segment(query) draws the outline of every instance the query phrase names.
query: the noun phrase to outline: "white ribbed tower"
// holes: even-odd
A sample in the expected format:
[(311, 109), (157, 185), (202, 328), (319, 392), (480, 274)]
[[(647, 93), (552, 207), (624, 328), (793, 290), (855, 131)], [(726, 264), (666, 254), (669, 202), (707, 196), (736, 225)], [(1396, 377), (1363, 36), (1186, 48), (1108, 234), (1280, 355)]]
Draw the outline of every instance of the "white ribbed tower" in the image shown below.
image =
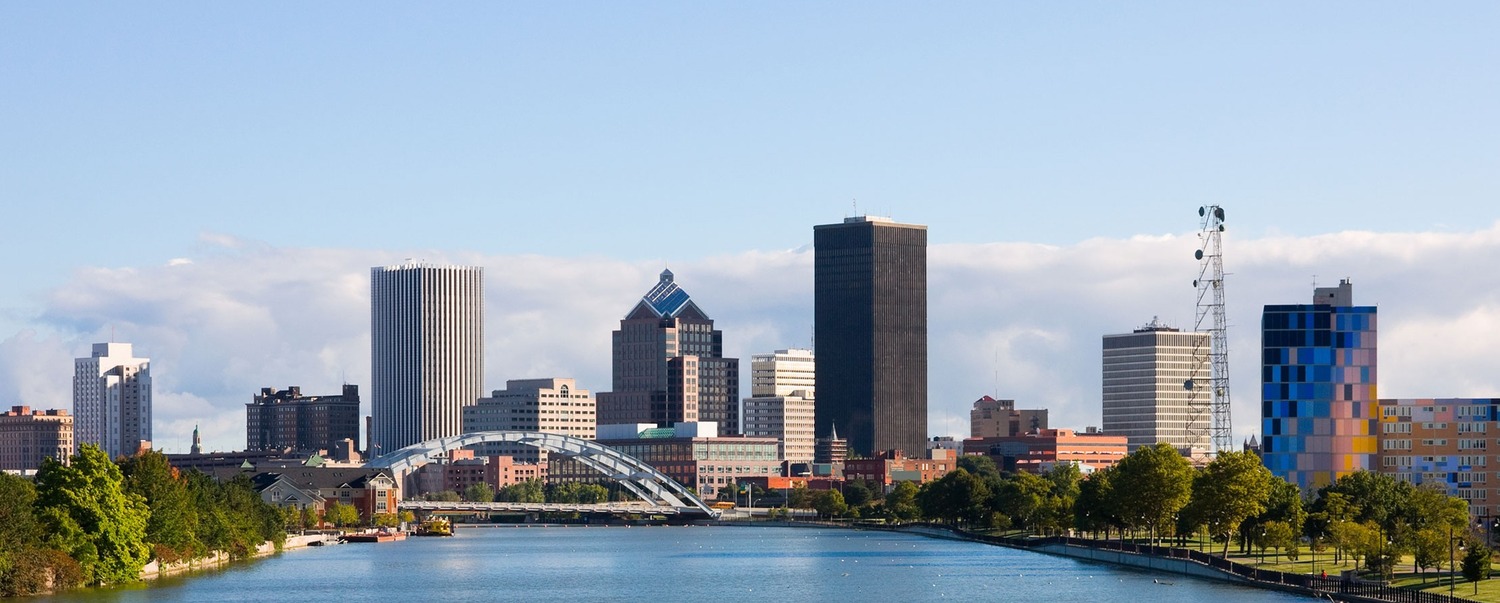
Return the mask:
[(483, 392), (483, 275), (481, 267), (441, 266), (414, 264), (371, 268), (371, 395), (372, 433), (368, 434), (371, 450), (376, 456), (423, 441), (462, 434), (462, 408), (474, 405)]

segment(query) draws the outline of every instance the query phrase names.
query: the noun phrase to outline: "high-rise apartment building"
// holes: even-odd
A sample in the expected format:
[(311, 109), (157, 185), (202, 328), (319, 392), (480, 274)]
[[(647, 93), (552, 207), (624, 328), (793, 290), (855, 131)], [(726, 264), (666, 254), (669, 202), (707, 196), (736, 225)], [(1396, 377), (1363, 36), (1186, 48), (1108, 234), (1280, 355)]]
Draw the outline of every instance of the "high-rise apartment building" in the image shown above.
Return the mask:
[(1048, 409), (1016, 409), (1014, 400), (998, 400), (986, 395), (973, 403), (970, 414), (971, 430), (970, 439), (983, 439), (1015, 436), (1034, 432), (1048, 428)]
[[(1435, 486), (1450, 495), (1468, 501), (1470, 517), (1488, 522), (1500, 509), (1500, 472), (1488, 471), (1500, 465), (1500, 456), (1490, 449), (1488, 436), (1500, 432), (1500, 398), (1426, 398), (1422, 399), (1383, 399), (1378, 402), (1381, 411), (1379, 435), (1378, 470), (1408, 483)], [(1492, 465), (1490, 458), (1497, 459)]]
[(1193, 380), (1203, 381), (1206, 387), (1210, 373), (1209, 355), (1211, 342), (1209, 333), (1180, 331), (1154, 320), (1129, 334), (1104, 335), (1102, 345), (1102, 392), (1103, 430), (1106, 434), (1127, 436), (1130, 451), (1164, 442), (1185, 453), (1207, 454), (1211, 449), (1211, 402), (1205, 388), (1188, 389), (1186, 383)]
[(1353, 306), (1352, 284), (1345, 279), (1336, 287), (1316, 288), (1312, 305), (1266, 305), (1262, 317), (1262, 459), (1271, 472), (1306, 490), (1325, 486), (1340, 476), (1360, 470), (1376, 470), (1378, 403), (1376, 390), (1377, 368), (1377, 314), (1374, 306)]
[(818, 394), (816, 425), (820, 437), (830, 434), (835, 425), (844, 432), (851, 453), (870, 456), (879, 451), (899, 449), (920, 456), (927, 440), (927, 227), (897, 223), (887, 218), (860, 216), (845, 219), (842, 223), (815, 226), (815, 339), (817, 346), (816, 387)]
[(64, 409), (34, 410), (26, 406), (15, 406), (9, 411), (0, 413), (0, 471), (29, 471), (38, 469), (44, 459), (50, 457), (67, 463), (74, 450), (74, 430), (73, 417)]
[[(494, 390), (489, 398), (479, 398), (476, 404), (463, 409), (463, 432), (468, 433), (488, 431), (523, 431), (558, 434), (586, 440), (594, 440), (596, 432), (596, 402), (591, 392), (577, 387), (575, 380), (570, 378), (507, 380), (505, 390)], [(546, 461), (544, 452), (532, 446), (501, 443), (487, 443), (477, 446), (480, 456), (507, 456), (523, 463), (537, 463)]]
[(814, 458), (815, 428), (815, 359), (812, 351), (803, 349), (787, 349), (768, 354), (753, 355), (751, 365), (751, 396), (743, 401), (744, 413), (744, 435), (755, 437), (776, 437), (782, 441), (782, 460), (794, 462), (812, 462)]
[(462, 407), (473, 405), (482, 394), (484, 300), (482, 267), (441, 266), (408, 264), (399, 266), (379, 267), (371, 269), (371, 333), (372, 365), (371, 407), (374, 431), (370, 435), (370, 448), (373, 455), (385, 454), (424, 440), (461, 434)]
[(134, 454), (144, 446), (149, 447), (152, 436), (152, 391), (149, 359), (134, 357), (131, 344), (125, 343), (93, 343), (91, 357), (75, 359), (75, 373), (73, 381), (74, 440), (75, 447), (90, 443), (98, 445), (111, 458)]
[(714, 328), (714, 321), (692, 301), (688, 293), (677, 285), (671, 270), (663, 270), (657, 283), (620, 322), (620, 329), (612, 333), (613, 368), (612, 391), (598, 394), (598, 416), (600, 424), (654, 423), (665, 428), (683, 422), (715, 422), (721, 434), (736, 434), (740, 431), (738, 359), (723, 357), (723, 333)]
[(360, 415), (358, 385), (344, 384), (341, 395), (304, 396), (297, 385), (278, 391), (273, 388), (264, 388), (246, 406), (247, 450), (290, 450), (298, 452), (333, 451), (340, 447), (343, 440), (348, 439), (358, 448)]

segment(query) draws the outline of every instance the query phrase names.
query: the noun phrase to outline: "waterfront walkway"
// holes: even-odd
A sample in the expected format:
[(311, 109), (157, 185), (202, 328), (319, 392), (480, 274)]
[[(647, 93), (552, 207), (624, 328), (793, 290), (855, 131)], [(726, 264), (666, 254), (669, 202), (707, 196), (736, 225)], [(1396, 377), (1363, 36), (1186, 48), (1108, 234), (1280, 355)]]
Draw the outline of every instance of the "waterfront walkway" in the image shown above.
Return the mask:
[(1063, 536), (1022, 537), (981, 534), (941, 524), (920, 523), (899, 525), (855, 524), (844, 522), (778, 522), (778, 525), (805, 525), (811, 527), (838, 527), (902, 532), (934, 537), (971, 541), (1073, 558), (1247, 584), (1269, 589), (1302, 594), (1322, 599), (1363, 603), (1476, 603), (1471, 599), (1390, 586), (1386, 584), (1336, 576), (1326, 577), (1259, 568), (1193, 549)]

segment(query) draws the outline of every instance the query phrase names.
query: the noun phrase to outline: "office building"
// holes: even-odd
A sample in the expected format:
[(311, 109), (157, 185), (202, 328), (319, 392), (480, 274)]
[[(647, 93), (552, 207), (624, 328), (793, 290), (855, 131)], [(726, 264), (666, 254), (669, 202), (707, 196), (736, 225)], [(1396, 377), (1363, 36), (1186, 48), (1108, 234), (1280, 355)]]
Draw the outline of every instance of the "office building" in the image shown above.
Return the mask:
[[(749, 478), (763, 478), (781, 475), (781, 462), (777, 459), (779, 444), (776, 439), (741, 436), (718, 437), (714, 425), (707, 423), (679, 423), (670, 428), (659, 428), (650, 423), (605, 425), (600, 427), (598, 438), (599, 443), (644, 462), (688, 488), (695, 488), (701, 499), (710, 500), (719, 495), (721, 488), (731, 487)], [(598, 473), (570, 459), (559, 459), (548, 465), (548, 480), (598, 482), (602, 478)]]
[[(1500, 514), (1500, 469), (1489, 471), (1500, 466), (1500, 457), (1493, 466), (1489, 461), (1489, 435), (1500, 433), (1500, 398), (1422, 398), (1418, 399), (1380, 399), (1378, 471), (1414, 485), (1436, 487), (1447, 494), (1468, 501), (1471, 518), (1488, 519)], [(1488, 479), (1491, 474), (1498, 476), (1495, 480)]]
[(27, 406), (13, 406), (10, 410), (0, 414), (0, 471), (16, 471), (25, 472), (37, 470), (45, 458), (53, 458), (67, 463), (74, 450), (74, 419), (65, 409), (33, 410)]
[(1125, 436), (1093, 432), (1080, 433), (1066, 429), (1044, 429), (1036, 432), (1007, 437), (965, 440), (964, 447), (967, 454), (988, 454), (1002, 471), (1025, 471), (1042, 475), (1061, 462), (1077, 465), (1082, 473), (1087, 474), (1113, 466), (1127, 456), (1128, 440)]
[(345, 384), (340, 395), (304, 396), (297, 385), (279, 391), (272, 388), (263, 388), (246, 407), (247, 450), (288, 450), (297, 452), (334, 451), (344, 446), (344, 440), (350, 440), (358, 449), (360, 418), (358, 385)]
[(93, 343), (91, 357), (75, 359), (75, 373), (73, 381), (74, 447), (86, 444), (96, 444), (112, 459), (124, 455), (132, 455), (144, 448), (149, 448), (152, 437), (152, 391), (149, 359), (134, 357), (131, 344), (127, 343)]
[(371, 336), (372, 362), (371, 407), (374, 431), (370, 435), (370, 450), (376, 456), (431, 439), (461, 434), (462, 407), (473, 405), (482, 394), (484, 301), (482, 268), (412, 264), (371, 269)]
[[(463, 409), (463, 432), (468, 433), (492, 431), (523, 431), (558, 434), (586, 440), (594, 440), (596, 429), (596, 402), (591, 392), (577, 387), (575, 380), (570, 378), (550, 378), (545, 379), (507, 380), (505, 390), (493, 390), (491, 397), (478, 399), (477, 404)], [(546, 461), (545, 452), (531, 446), (503, 443), (484, 443), (474, 448), (480, 456), (508, 456), (520, 463), (540, 463)]]
[(613, 370), (612, 391), (598, 394), (598, 416), (600, 424), (654, 423), (665, 428), (680, 422), (714, 422), (722, 433), (735, 434), (740, 432), (738, 359), (723, 357), (723, 333), (714, 328), (714, 321), (675, 283), (672, 271), (664, 269), (657, 283), (620, 322), (620, 329), (612, 333)]
[(1348, 473), (1376, 469), (1378, 402), (1376, 391), (1377, 369), (1377, 314), (1374, 306), (1353, 306), (1352, 284), (1345, 279), (1336, 287), (1316, 288), (1312, 305), (1266, 305), (1262, 317), (1262, 459), (1271, 472), (1306, 490), (1319, 488)]
[(850, 453), (865, 456), (887, 450), (922, 451), (927, 437), (927, 301), (926, 226), (895, 223), (887, 218), (862, 216), (847, 218), (841, 223), (815, 226), (815, 340), (817, 345), (816, 388), (819, 398), (816, 408), (816, 429), (820, 437), (830, 433), (835, 425), (844, 430)]
[(970, 413), (971, 427), (970, 438), (989, 438), (1013, 436), (1048, 428), (1048, 409), (1016, 409), (1014, 400), (998, 400), (987, 395), (974, 402)]
[[(1211, 450), (1212, 400), (1207, 386), (1210, 379), (1209, 355), (1211, 343), (1210, 333), (1180, 331), (1154, 320), (1128, 334), (1104, 335), (1102, 347), (1102, 389), (1103, 431), (1108, 434), (1127, 436), (1131, 452), (1139, 448), (1165, 442), (1187, 455), (1206, 454)], [(1202, 382), (1205, 387), (1185, 388), (1188, 381)]]
[(788, 349), (752, 356), (751, 396), (743, 401), (744, 415), (744, 435), (756, 437), (775, 437), (782, 441), (781, 458), (786, 461), (808, 463), (814, 460), (815, 422), (815, 360), (812, 350)]

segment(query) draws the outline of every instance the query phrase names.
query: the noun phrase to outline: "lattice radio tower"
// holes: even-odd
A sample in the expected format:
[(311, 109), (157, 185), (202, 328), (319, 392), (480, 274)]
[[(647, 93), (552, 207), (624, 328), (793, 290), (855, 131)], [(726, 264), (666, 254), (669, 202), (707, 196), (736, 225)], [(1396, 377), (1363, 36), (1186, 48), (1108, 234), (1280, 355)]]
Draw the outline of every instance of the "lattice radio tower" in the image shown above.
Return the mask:
[[(1201, 228), (1199, 235), (1199, 248), (1194, 254), (1199, 263), (1199, 277), (1193, 282), (1197, 292), (1195, 332), (1209, 332), (1211, 343), (1208, 358), (1211, 371), (1208, 387), (1211, 397), (1209, 405), (1212, 418), (1210, 437), (1215, 453), (1230, 451), (1232, 444), (1231, 406), (1229, 384), (1227, 327), (1222, 250), (1222, 234), (1225, 214), (1223, 208), (1212, 205), (1200, 207)], [(1198, 400), (1203, 384), (1190, 380), (1184, 385), (1192, 394), (1194, 405), (1201, 404)]]

